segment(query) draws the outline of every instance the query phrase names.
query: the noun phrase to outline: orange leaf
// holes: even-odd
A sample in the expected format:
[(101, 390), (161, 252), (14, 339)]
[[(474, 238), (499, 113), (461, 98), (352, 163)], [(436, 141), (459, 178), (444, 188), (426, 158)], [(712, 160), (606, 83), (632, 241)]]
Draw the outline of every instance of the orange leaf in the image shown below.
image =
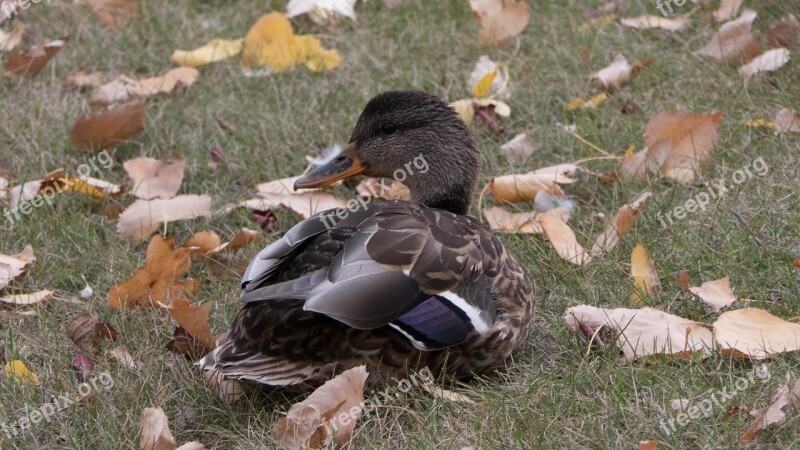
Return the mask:
[(107, 149), (125, 141), (144, 129), (143, 124), (146, 101), (134, 101), (119, 106), (94, 116), (84, 116), (78, 119), (70, 135), (73, 145), (78, 148), (100, 150)]
[(168, 312), (191, 337), (208, 347), (213, 347), (213, 337), (209, 327), (208, 320), (209, 314), (213, 305), (213, 301), (208, 301), (200, 305), (186, 308), (179, 308), (167, 307)]
[(38, 45), (26, 53), (18, 53), (12, 54), (6, 62), (5, 68), (14, 75), (21, 76), (33, 77), (41, 71), (53, 56), (61, 50), (69, 38), (63, 36), (63, 38)]

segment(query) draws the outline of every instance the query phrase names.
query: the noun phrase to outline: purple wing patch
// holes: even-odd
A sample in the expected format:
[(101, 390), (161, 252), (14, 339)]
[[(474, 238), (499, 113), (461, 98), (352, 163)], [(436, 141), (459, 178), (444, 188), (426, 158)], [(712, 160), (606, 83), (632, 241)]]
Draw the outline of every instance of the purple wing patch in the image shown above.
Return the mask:
[(466, 313), (441, 296), (432, 296), (427, 299), (391, 323), (398, 330), (422, 344), (427, 349), (431, 350), (449, 347), (463, 342), (470, 331), (474, 329)]

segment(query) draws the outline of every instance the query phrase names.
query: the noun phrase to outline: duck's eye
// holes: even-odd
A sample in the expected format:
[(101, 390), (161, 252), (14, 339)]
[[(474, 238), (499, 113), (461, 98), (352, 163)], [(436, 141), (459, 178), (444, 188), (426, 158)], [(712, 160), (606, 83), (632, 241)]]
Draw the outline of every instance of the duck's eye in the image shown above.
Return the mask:
[(393, 123), (384, 123), (381, 127), (381, 129), (382, 133), (387, 134), (391, 134), (395, 132), (396, 130), (396, 125)]

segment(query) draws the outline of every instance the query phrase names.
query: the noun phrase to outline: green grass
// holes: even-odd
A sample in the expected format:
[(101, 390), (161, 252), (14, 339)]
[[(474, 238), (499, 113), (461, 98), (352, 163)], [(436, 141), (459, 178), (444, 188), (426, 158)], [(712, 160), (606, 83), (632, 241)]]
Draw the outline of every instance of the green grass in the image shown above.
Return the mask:
[[(540, 448), (632, 448), (641, 440), (656, 439), (663, 448), (730, 447), (751, 421), (747, 415), (726, 417), (730, 406), (765, 406), (787, 372), (797, 377), (798, 354), (785, 354), (767, 360), (772, 379), (750, 386), (705, 419), (696, 420), (669, 436), (660, 429), (660, 420), (674, 418), (669, 401), (678, 398), (704, 399), (708, 391), (729, 387), (752, 371), (753, 363), (715, 355), (703, 361), (657, 361), (621, 365), (616, 349), (586, 353), (587, 342), (564, 328), (563, 313), (575, 304), (630, 308), (629, 254), (635, 243), (643, 243), (651, 253), (662, 282), (661, 309), (710, 324), (715, 318), (671, 281), (680, 270), (688, 270), (693, 284), (729, 275), (739, 296), (786, 319), (800, 316), (800, 272), (790, 264), (800, 253), (797, 181), (800, 140), (747, 128), (744, 119), (771, 118), (780, 107), (800, 105), (797, 59), (767, 78), (744, 85), (735, 69), (693, 56), (715, 29), (708, 10), (696, 12), (688, 28), (676, 34), (621, 29), (615, 24), (599, 31), (577, 32), (584, 12), (602, 1), (527, 1), (533, 16), (510, 67), (513, 117), (504, 121), (510, 136), (492, 136), (480, 122), (473, 125), (486, 159), (482, 178), (595, 156), (597, 152), (560, 130), (556, 123), (575, 123), (581, 136), (616, 155), (632, 144), (640, 148), (646, 119), (661, 111), (725, 112), (717, 149), (702, 178), (729, 181), (733, 172), (761, 155), (770, 173), (738, 186), (706, 212), (695, 213), (663, 231), (657, 218), (704, 189), (702, 185), (683, 187), (660, 181), (610, 184), (585, 174), (567, 190), (578, 205), (572, 224), (581, 242), (589, 242), (602, 228), (601, 212), (607, 216), (647, 188), (655, 193), (629, 235), (609, 256), (577, 268), (560, 259), (542, 237), (504, 235), (503, 241), (523, 261), (536, 285), (537, 317), (526, 344), (495, 374), (455, 388), (486, 399), (477, 406), (447, 402), (413, 391), (358, 425), (352, 448)], [(409, 0), (391, 12), (377, 0), (358, 4), (358, 22), (341, 21), (339, 33), (331, 34), (304, 20), (296, 21), (296, 33), (323, 33), (323, 44), (340, 50), (344, 63), (333, 71), (319, 75), (303, 69), (262, 78), (243, 78), (236, 59), (203, 67), (197, 85), (150, 100), (144, 132), (113, 150), (116, 165), (96, 176), (122, 184), (126, 179), (121, 162), (140, 155), (187, 158), (187, 169), (181, 193), (211, 193), (217, 206), (252, 194), (256, 183), (300, 173), (306, 164), (302, 156), (347, 139), (363, 104), (381, 89), (418, 87), (456, 100), (468, 96), (466, 78), (481, 53), (501, 62), (511, 59), (514, 49), (487, 49), (477, 45), (477, 26), (466, 1)], [(41, 384), (33, 388), (0, 379), (1, 415), (6, 422), (78, 388), (70, 367), (77, 350), (66, 337), (66, 324), (81, 312), (95, 312), (119, 331), (120, 341), (143, 366), (134, 372), (100, 355), (95, 362), (95, 372), (109, 371), (116, 383), (112, 391), (95, 394), (93, 404), (65, 408), (52, 421), (11, 440), (0, 432), (3, 448), (138, 448), (138, 422), (144, 407), (163, 407), (179, 444), (196, 439), (210, 448), (262, 448), (268, 445), (271, 426), (298, 396), (280, 392), (249, 396), (234, 404), (221, 403), (204, 385), (202, 377), (189, 362), (164, 351), (174, 326), (163, 310), (109, 310), (104, 299), (109, 287), (129, 277), (143, 261), (146, 244), (122, 239), (102, 212), (107, 203), (76, 195), (60, 195), (54, 207), (42, 207), (0, 232), (0, 253), (14, 253), (30, 242), (38, 259), (30, 273), (4, 292), (52, 289), (59, 297), (38, 308), (36, 318), (0, 318), (0, 340), (6, 359), (19, 358), (38, 374)], [(35, 4), (21, 17), (41, 40), (70, 35), (67, 45), (35, 79), (0, 78), (0, 164), (17, 182), (33, 179), (61, 166), (73, 171), (92, 156), (70, 145), (69, 133), (77, 117), (90, 112), (88, 94), (69, 88), (64, 77), (78, 68), (139, 76), (159, 75), (171, 67), (169, 56), (175, 48), (191, 49), (213, 38), (240, 38), (262, 13), (283, 9), (284, 2), (181, 2), (143, 2), (143, 18), (108, 31), (85, 9), (67, 1)], [(654, 57), (652, 66), (596, 110), (567, 115), (562, 109), (571, 97), (592, 95), (591, 73), (607, 65), (619, 51), (631, 60)], [(212, 331), (223, 332), (238, 309), (238, 275), (232, 268), (214, 280), (204, 279), (199, 300), (213, 300)], [(243, 226), (256, 227), (245, 211), (226, 216), (171, 224), (167, 230), (181, 241), (200, 229), (213, 229), (225, 238)], [(503, 159), (498, 147), (516, 133), (525, 131), (544, 146), (514, 168)], [(798, 445), (798, 414), (793, 413), (784, 424), (763, 432), (757, 441), (764, 447), (786, 448)], [(779, 0), (748, 2), (759, 13), (754, 28), (763, 32), (774, 19), (800, 10)], [(216, 172), (207, 167), (209, 147), (222, 148), (230, 164)], [(625, 5), (622, 16), (657, 13), (654, 0)], [(84, 278), (95, 288), (94, 298), (72, 302), (84, 285)], [(244, 265), (261, 247), (252, 245), (233, 258)], [(236, 133), (226, 133), (215, 124), (215, 113), (236, 126)], [(206, 262), (194, 262), (190, 275), (206, 279)], [(601, 161), (588, 165), (594, 171), (614, 170), (613, 162)], [(637, 104), (637, 113), (623, 116), (619, 109), (629, 100)], [(282, 231), (296, 221), (289, 214), (279, 214)], [(744, 216), (750, 226), (741, 226), (734, 213)], [(585, 48), (592, 57), (588, 63), (580, 58)]]

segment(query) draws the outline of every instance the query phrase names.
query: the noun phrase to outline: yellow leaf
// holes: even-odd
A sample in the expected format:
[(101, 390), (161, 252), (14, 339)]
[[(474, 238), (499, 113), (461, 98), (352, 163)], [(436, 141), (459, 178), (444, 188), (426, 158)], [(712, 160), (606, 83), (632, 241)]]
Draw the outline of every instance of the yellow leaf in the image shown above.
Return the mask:
[(472, 99), (464, 99), (453, 102), (449, 105), (456, 111), (463, 121), (467, 124), (471, 123), (474, 117), (475, 112)]
[(275, 71), (282, 72), (303, 64), (313, 71), (321, 71), (335, 67), (341, 62), (341, 58), (337, 50), (325, 50), (318, 39), (312, 36), (300, 35), (294, 35), (291, 24), (281, 13), (270, 13), (260, 18), (247, 34), (244, 41), (242, 53), (242, 59), (245, 66), (250, 67), (264, 65)]
[(27, 383), (39, 384), (38, 376), (29, 370), (22, 360), (12, 360), (5, 365), (5, 375), (6, 379), (10, 379), (13, 377), (15, 380)]
[(750, 119), (745, 122), (745, 125), (754, 128), (762, 128), (775, 129), (775, 123), (764, 119), (756, 119), (754, 120)]
[(641, 306), (652, 302), (647, 302), (647, 297), (654, 298), (658, 292), (660, 285), (652, 260), (646, 248), (642, 244), (637, 244), (634, 248), (631, 254), (631, 274), (633, 278), (634, 288), (631, 298), (635, 305)]
[(182, 66), (188, 66), (195, 67), (223, 60), (237, 55), (242, 52), (244, 39), (229, 40), (221, 39), (214, 39), (203, 46), (190, 51), (179, 50), (175, 50), (171, 57), (172, 61)]
[(472, 91), (472, 95), (479, 98), (487, 97), (490, 91), (493, 82), (498, 72), (497, 66), (492, 71), (488, 73), (473, 87)]
[(635, 146), (634, 145), (630, 145), (626, 150), (623, 156), (623, 158), (628, 158), (634, 155), (635, 150)]
[(576, 110), (581, 109), (585, 106), (586, 102), (582, 99), (577, 97), (574, 97), (565, 107), (565, 111), (571, 112)]
[(603, 92), (593, 97), (589, 100), (586, 103), (585, 108), (594, 108), (603, 103), (608, 97), (606, 93)]

